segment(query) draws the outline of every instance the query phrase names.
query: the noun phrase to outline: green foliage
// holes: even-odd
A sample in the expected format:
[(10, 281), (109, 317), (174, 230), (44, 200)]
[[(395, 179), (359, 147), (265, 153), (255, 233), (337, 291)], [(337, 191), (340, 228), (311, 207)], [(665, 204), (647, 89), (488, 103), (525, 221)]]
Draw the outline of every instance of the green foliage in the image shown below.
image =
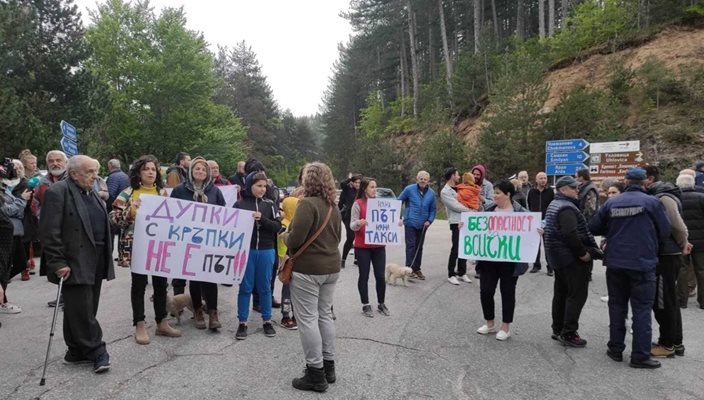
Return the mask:
[(542, 160), (535, 156), (541, 153), (545, 138), (542, 127), (544, 115), (540, 112), (548, 96), (548, 86), (543, 80), (544, 66), (542, 61), (536, 59), (525, 51), (517, 51), (503, 57), (500, 67), (500, 75), (493, 88), (491, 96), (491, 103), (488, 109), (485, 124), (480, 131), (476, 145), (472, 150), (473, 159), (490, 166), (494, 174), (506, 177), (517, 171), (542, 164)]
[(213, 70), (213, 59), (202, 36), (186, 29), (186, 19), (182, 9), (165, 8), (159, 16), (155, 15), (147, 2), (126, 3), (121, 0), (111, 0), (100, 6), (92, 16), (94, 23), (85, 36), (95, 51), (88, 63), (89, 70), (97, 76), (107, 93), (109, 105), (104, 114), (100, 129), (95, 131), (93, 138), (101, 146), (95, 146), (93, 154), (104, 157), (117, 155), (128, 163), (145, 153), (154, 154), (162, 160), (171, 160), (179, 150), (218, 159), (223, 171), (231, 171), (242, 154), (243, 128), (232, 112), (225, 107), (214, 103), (213, 99), (218, 83)]
[(468, 171), (470, 166), (468, 162), (467, 149), (463, 140), (450, 130), (444, 130), (433, 134), (426, 138), (423, 144), (422, 160), (418, 168), (429, 172), (432, 181), (436, 181), (438, 190), (442, 187), (444, 170), (449, 167), (454, 167), (461, 171)]
[(359, 127), (366, 136), (377, 139), (382, 137), (388, 118), (388, 114), (383, 108), (377, 93), (370, 93), (367, 97), (366, 104), (368, 105), (360, 110), (361, 116)]
[(692, 63), (694, 64), (681, 66), (682, 86), (686, 92), (690, 101), (695, 105), (704, 106), (704, 65), (697, 63)]
[[(43, 155), (47, 150), (59, 148), (60, 133), (59, 122), (63, 119), (69, 121), (79, 128), (93, 123), (94, 107), (101, 103), (100, 97), (91, 95), (93, 78), (85, 71), (84, 64), (90, 52), (83, 39), (84, 31), (76, 6), (71, 1), (49, 0), (39, 1), (5, 0), (0, 2), (0, 70), (2, 74), (0, 81), (0, 135), (0, 151), (2, 155), (16, 157), (21, 149), (30, 148), (42, 163)], [(83, 132), (79, 130), (79, 147), (84, 150)]]
[(406, 97), (400, 97), (393, 101), (389, 105), (389, 111), (390, 117), (388, 121), (388, 124), (384, 130), (385, 134), (389, 135), (399, 133), (412, 132), (415, 128), (415, 122), (410, 111), (412, 110), (413, 98), (408, 96)]
[(614, 103), (606, 92), (596, 89), (588, 89), (584, 87), (577, 87), (561, 96), (559, 103), (549, 115), (545, 123), (545, 129), (547, 136), (551, 139), (567, 139), (575, 137), (584, 138), (591, 142), (617, 140), (623, 131), (621, 127), (625, 112), (625, 108)]
[(620, 63), (613, 63), (615, 64), (610, 66), (611, 73), (607, 85), (611, 97), (619, 104), (627, 105), (629, 102), (629, 93), (633, 85), (633, 81), (635, 74), (631, 69), (626, 67)]
[(629, 29), (633, 26), (633, 14), (628, 13), (622, 3), (618, 0), (606, 0), (602, 2), (595, 0), (587, 0), (576, 7), (575, 12), (569, 15), (564, 23), (564, 27), (549, 41), (556, 60), (572, 57), (582, 51), (601, 44), (612, 44)]
[(351, 172), (358, 173), (376, 178), (380, 187), (388, 187), (393, 189), (397, 194), (405, 182), (405, 158), (398, 147), (394, 146), (390, 141), (380, 141), (370, 137), (363, 137), (358, 140), (352, 154), (350, 168)]
[(699, 4), (694, 4), (687, 7), (686, 10), (688, 13), (700, 16), (704, 16), (704, 3), (697, 3)]
[(674, 102), (681, 102), (686, 95), (686, 91), (681, 82), (677, 80), (671, 70), (661, 61), (651, 56), (635, 73), (641, 81), (649, 98), (654, 102), (656, 110), (662, 105)]

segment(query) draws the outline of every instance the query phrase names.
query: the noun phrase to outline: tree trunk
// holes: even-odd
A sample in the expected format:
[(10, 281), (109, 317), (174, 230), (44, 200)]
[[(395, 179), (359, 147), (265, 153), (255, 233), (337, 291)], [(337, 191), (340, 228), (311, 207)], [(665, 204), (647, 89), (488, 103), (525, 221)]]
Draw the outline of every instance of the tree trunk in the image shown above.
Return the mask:
[(520, 39), (524, 39), (525, 35), (524, 8), (523, 0), (517, 0), (516, 15), (517, 13), (516, 34)]
[(473, 28), (474, 32), (474, 52), (478, 54), (481, 44), (480, 40), (481, 32), (481, 21), (480, 17), (481, 13), (481, 0), (473, 0), (473, 14), (474, 24)]
[[(406, 64), (407, 60), (405, 38), (404, 33), (402, 28), (400, 37), (401, 41), (400, 52), (400, 69), (401, 77), (400, 81), (401, 89), (401, 97), (407, 96), (407, 89), (406, 85), (407, 81), (406, 72)], [(400, 116), (405, 116), (405, 102), (402, 98), (401, 105)]]
[(568, 16), (569, 10), (569, 1), (567, 0), (561, 0), (561, 12), (560, 27), (561, 31), (565, 26), (566, 17)]
[(492, 14), (492, 18), (494, 27), (495, 41), (497, 47), (498, 45), (500, 40), (499, 29), (498, 21), (498, 17), (496, 9), (496, 0), (491, 0)]
[(445, 20), (444, 15), (443, 2), (442, 0), (438, 0), (438, 5), (440, 20), (441, 35), (442, 39), (444, 57), (445, 61), (446, 71), (446, 79), (448, 95), (451, 102), (453, 97), (452, 90), (452, 63), (449, 52), (446, 30)]
[(541, 39), (545, 37), (546, 33), (545, 24), (545, 0), (538, 0), (538, 12), (539, 32), (539, 36)]
[(429, 77), (431, 81), (435, 79), (436, 76), (435, 71), (435, 60), (434, 53), (435, 51), (433, 45), (433, 37), (432, 33), (433, 29), (432, 22), (428, 17), (428, 51), (427, 50), (428, 71)]
[(414, 118), (417, 117), (418, 90), (419, 84), (418, 62), (417, 59), (415, 35), (416, 25), (415, 16), (412, 9), (411, 0), (407, 0), (408, 15), (409, 35), (411, 63), (411, 68), (413, 92), (413, 114)]
[(548, 14), (549, 12), (548, 21), (548, 34), (551, 38), (554, 35), (555, 31), (555, 0), (548, 0), (548, 9), (549, 7)]

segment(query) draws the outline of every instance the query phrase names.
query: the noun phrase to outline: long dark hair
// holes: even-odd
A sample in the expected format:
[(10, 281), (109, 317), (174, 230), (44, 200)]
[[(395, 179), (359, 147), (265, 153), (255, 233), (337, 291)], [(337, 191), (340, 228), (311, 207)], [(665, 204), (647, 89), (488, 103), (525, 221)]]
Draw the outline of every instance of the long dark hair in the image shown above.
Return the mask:
[(377, 182), (375, 178), (369, 177), (365, 177), (361, 179), (359, 191), (358, 189), (355, 199), (367, 199), (366, 190), (372, 181), (373, 182)]
[(129, 175), (130, 185), (132, 189), (136, 190), (140, 188), (141, 182), (140, 173), (141, 171), (147, 163), (154, 163), (156, 170), (156, 178), (155, 185), (159, 191), (163, 188), (163, 182), (160, 167), (159, 161), (155, 156), (151, 155), (143, 155), (137, 160), (133, 163), (129, 171)]

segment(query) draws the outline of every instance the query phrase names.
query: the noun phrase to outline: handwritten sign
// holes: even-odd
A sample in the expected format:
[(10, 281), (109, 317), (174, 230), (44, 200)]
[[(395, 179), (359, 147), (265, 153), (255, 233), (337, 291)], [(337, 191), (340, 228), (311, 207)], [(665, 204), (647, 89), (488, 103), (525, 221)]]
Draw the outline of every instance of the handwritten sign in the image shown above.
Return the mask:
[(462, 212), (461, 219), (463, 225), (460, 232), (459, 257), (463, 259), (531, 263), (535, 261), (540, 243), (540, 237), (538, 230), (541, 225), (541, 214), (525, 212)]
[(401, 245), (401, 232), (402, 228), (399, 224), (399, 221), (402, 203), (400, 200), (390, 199), (373, 199), (371, 198), (367, 200), (367, 209), (366, 218), (369, 223), (365, 228), (365, 244), (382, 245)]
[(150, 195), (140, 196), (141, 204), (136, 215), (132, 260), (132, 269), (134, 273), (217, 283), (240, 283), (246, 268), (254, 222), (251, 211), (229, 208), (183, 200)]
[[(222, 193), (226, 203), (225, 207), (229, 208), (233, 207), (237, 200), (239, 189), (239, 185), (225, 185), (217, 187)], [(169, 197), (173, 189), (174, 188), (165, 188), (166, 191)]]

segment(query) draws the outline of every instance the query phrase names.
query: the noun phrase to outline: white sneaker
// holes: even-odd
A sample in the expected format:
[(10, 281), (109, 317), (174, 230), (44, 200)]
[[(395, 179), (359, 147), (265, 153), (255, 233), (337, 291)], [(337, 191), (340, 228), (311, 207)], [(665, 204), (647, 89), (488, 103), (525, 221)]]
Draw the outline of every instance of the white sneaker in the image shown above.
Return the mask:
[(14, 314), (21, 313), (22, 309), (18, 306), (10, 303), (3, 303), (5, 304), (0, 304), (0, 313), (9, 314)]
[(466, 275), (461, 276), (460, 279), (461, 280), (466, 283), (472, 283), (472, 281), (468, 276), (468, 275), (464, 274)]
[(608, 302), (609, 298), (609, 296), (603, 296), (599, 298), (601, 299), (600, 300), (603, 302)]
[(453, 276), (448, 278), (448, 282), (449, 282), (454, 285), (460, 285), (460, 284), (456, 276)]
[(511, 335), (510, 331), (508, 332), (502, 330), (498, 330), (500, 331), (496, 334), (496, 340), (503, 341), (507, 340)]
[(496, 332), (496, 326), (489, 327), (489, 326), (485, 324), (478, 328), (476, 332), (483, 335), (487, 335), (487, 334)]

